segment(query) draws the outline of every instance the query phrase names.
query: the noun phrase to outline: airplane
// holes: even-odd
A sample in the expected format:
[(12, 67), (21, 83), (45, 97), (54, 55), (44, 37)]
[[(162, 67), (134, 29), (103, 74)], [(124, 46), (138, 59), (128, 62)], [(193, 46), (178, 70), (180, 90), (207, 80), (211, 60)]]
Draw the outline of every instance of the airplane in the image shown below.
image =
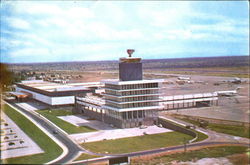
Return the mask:
[(237, 91), (243, 87), (238, 87), (234, 90), (224, 91), (219, 91), (215, 92), (219, 95), (217, 96), (225, 96), (232, 97), (230, 96), (235, 96), (239, 93)]
[(188, 77), (178, 77), (178, 80), (190, 80), (192, 78)]
[(240, 84), (241, 83), (241, 79), (236, 77), (236, 78), (233, 79), (228, 81), (228, 82), (236, 84)]

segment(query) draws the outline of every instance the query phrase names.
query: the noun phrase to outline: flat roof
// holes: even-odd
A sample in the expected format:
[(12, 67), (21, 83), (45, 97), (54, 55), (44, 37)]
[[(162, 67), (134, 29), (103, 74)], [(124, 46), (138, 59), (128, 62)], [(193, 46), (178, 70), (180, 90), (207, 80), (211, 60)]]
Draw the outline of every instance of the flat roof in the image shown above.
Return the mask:
[(23, 92), (9, 92), (10, 94), (19, 98), (24, 98), (29, 96), (30, 94)]
[(76, 83), (62, 84), (45, 81), (39, 80), (32, 80), (30, 81), (23, 81), (20, 83), (16, 83), (18, 84), (26, 86), (37, 89), (43, 90), (48, 92), (65, 91), (70, 91), (85, 90), (89, 90), (88, 86), (89, 87), (96, 87), (101, 86), (100, 82), (82, 83)]
[(160, 79), (146, 80), (140, 80), (124, 81), (120, 81), (117, 79), (111, 79), (107, 80), (103, 80), (102, 83), (109, 84), (118, 85), (122, 85), (137, 84), (152, 83), (164, 82), (164, 79)]

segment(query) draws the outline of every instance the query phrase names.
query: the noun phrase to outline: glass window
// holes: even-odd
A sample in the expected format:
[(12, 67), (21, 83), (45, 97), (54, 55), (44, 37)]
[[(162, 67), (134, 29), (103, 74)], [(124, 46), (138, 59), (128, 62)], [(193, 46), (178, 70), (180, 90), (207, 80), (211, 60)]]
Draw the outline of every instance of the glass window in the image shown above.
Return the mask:
[(131, 119), (132, 117), (132, 112), (130, 111), (126, 112), (128, 113), (128, 119)]
[(133, 118), (137, 118), (137, 111), (133, 111)]

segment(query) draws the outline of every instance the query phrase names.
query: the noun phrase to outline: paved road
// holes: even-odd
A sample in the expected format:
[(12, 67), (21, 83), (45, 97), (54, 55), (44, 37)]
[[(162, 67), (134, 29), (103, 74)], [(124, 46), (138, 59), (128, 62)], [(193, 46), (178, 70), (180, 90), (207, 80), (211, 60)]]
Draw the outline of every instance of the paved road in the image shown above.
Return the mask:
[(46, 121), (45, 121), (41, 118), (35, 114), (25, 110), (22, 108), (14, 104), (7, 101), (9, 103), (13, 106), (15, 107), (36, 121), (49, 132), (52, 134), (55, 129), (58, 133), (53, 135), (68, 148), (68, 153), (64, 157), (57, 161), (52, 164), (59, 164), (66, 163), (73, 159), (80, 151), (85, 151), (77, 145), (69, 138), (62, 132), (51, 124)]

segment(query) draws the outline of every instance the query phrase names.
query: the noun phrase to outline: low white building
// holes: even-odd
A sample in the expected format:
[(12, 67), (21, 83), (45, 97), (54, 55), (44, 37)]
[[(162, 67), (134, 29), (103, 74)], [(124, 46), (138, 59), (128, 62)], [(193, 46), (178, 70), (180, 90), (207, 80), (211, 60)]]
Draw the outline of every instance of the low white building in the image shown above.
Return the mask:
[(95, 88), (101, 85), (100, 82), (92, 83), (86, 83), (66, 84), (61, 84), (48, 82), (41, 80), (34, 80), (30, 81), (23, 81), (20, 83), (16, 83), (16, 91), (19, 92), (24, 92), (29, 94), (30, 98), (31, 98), (49, 105), (55, 106), (58, 105), (63, 105), (74, 104), (75, 102), (75, 97), (76, 95), (80, 95), (84, 96), (85, 94), (89, 92), (93, 92), (93, 90), (91, 87)]

